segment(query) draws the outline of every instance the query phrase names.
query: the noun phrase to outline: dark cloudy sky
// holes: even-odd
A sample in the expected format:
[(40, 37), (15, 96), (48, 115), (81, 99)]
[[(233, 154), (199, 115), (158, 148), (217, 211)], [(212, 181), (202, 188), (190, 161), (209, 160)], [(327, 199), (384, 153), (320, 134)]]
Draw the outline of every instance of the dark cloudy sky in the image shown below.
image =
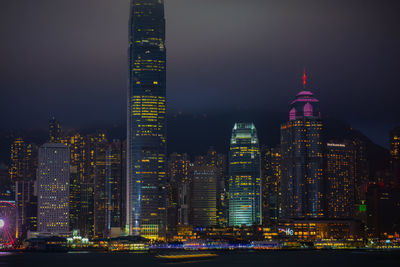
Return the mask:
[[(347, 121), (378, 143), (387, 145), (387, 133), (391, 127), (400, 124), (400, 1), (374, 0), (316, 1), (254, 0), (166, 0), (168, 71), (168, 109), (170, 113), (198, 114), (239, 113), (243, 110), (258, 110), (262, 113), (285, 117), (289, 103), (300, 87), (303, 67), (309, 72), (309, 86), (320, 100), (323, 114)], [(0, 0), (0, 96), (1, 128), (46, 127), (48, 116), (53, 115), (70, 127), (82, 127), (91, 124), (121, 123), (125, 118), (125, 104), (127, 77), (127, 45), (129, 0)]]

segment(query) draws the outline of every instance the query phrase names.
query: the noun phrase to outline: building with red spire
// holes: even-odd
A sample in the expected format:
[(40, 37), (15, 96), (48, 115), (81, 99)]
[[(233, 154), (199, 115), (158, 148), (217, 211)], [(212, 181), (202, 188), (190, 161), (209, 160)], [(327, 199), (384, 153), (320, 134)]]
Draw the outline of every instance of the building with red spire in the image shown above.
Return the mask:
[(281, 167), (282, 169), (280, 205), (280, 219), (310, 219), (321, 218), (325, 215), (324, 206), (324, 193), (323, 154), (322, 131), (323, 126), (320, 118), (319, 101), (310, 90), (306, 89), (306, 76), (304, 71), (303, 78), (303, 83), (304, 89), (298, 93), (290, 105), (289, 112), (289, 121), (281, 125)]

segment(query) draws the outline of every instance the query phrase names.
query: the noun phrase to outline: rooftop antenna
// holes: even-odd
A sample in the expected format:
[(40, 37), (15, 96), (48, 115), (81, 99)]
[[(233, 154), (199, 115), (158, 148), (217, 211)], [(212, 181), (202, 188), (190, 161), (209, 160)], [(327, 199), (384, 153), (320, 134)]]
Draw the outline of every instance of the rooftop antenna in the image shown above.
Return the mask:
[(305, 91), (306, 87), (306, 80), (307, 76), (306, 75), (306, 71), (304, 67), (303, 76), (303, 86)]

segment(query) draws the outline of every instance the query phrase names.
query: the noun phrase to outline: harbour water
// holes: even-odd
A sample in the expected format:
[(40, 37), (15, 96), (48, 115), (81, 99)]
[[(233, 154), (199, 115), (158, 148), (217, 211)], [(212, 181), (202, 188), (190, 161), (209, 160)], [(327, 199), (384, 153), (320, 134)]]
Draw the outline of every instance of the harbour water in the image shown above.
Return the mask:
[(85, 253), (85, 252), (73, 253), (0, 253), (0, 267), (6, 266), (53, 267), (75, 267), (82, 266), (109, 267), (136, 266), (141, 267), (166, 266), (171, 265), (204, 267), (202, 266), (219, 267), (250, 267), (255, 266), (282, 267), (291, 266), (300, 267), (304, 266), (311, 267), (342, 267), (346, 266), (363, 267), (367, 267), (372, 266), (377, 267), (400, 266), (400, 251), (363, 251), (365, 250), (348, 251), (320, 250), (322, 251), (274, 251), (252, 252), (220, 252), (218, 257), (206, 260), (191, 260), (180, 262), (162, 262), (149, 253)]

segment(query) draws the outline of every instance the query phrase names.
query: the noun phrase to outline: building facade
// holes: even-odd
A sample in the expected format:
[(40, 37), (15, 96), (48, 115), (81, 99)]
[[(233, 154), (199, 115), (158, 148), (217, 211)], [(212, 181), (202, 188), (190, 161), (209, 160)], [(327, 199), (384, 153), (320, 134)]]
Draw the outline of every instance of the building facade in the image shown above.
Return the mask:
[(42, 234), (57, 235), (62, 235), (69, 232), (69, 182), (70, 154), (69, 150), (64, 144), (58, 143), (47, 143), (40, 147), (39, 152), (39, 163), (37, 175), (38, 191), (38, 232)]
[(191, 185), (191, 204), (190, 208), (191, 212), (191, 224), (196, 227), (204, 227), (215, 226), (217, 223), (217, 170), (215, 166), (205, 165), (207, 164), (199, 165), (195, 164), (195, 165), (191, 167), (192, 178)]
[(291, 102), (289, 116), (289, 121), (285, 123), (281, 126), (281, 166), (282, 174), (280, 187), (281, 197), (281, 204), (280, 219), (300, 218), (304, 219), (309, 218), (321, 218), (325, 216), (324, 205), (324, 183), (323, 162), (322, 123), (320, 119), (319, 102), (310, 90), (304, 90), (297, 94), (296, 98)]
[(355, 174), (355, 153), (353, 145), (350, 141), (345, 142), (328, 142), (326, 145), (326, 150), (325, 154), (326, 160), (325, 172), (326, 178), (326, 214), (329, 219), (349, 219), (354, 218), (355, 206), (355, 183), (356, 179)]
[(127, 230), (129, 235), (139, 235), (153, 239), (164, 239), (166, 227), (166, 139), (166, 59), (164, 5), (163, 0), (131, 0), (131, 7), (129, 31), (129, 74), (127, 140)]
[(107, 150), (106, 159), (106, 188), (107, 210), (107, 222), (106, 220), (108, 235), (114, 236), (114, 232), (118, 232), (122, 228), (124, 227), (125, 222), (123, 221), (124, 217), (124, 211), (123, 207), (124, 199), (123, 197), (125, 193), (123, 180), (124, 178), (124, 169), (125, 165), (123, 164), (124, 160), (124, 143), (118, 140), (113, 140), (109, 146)]
[(260, 151), (256, 128), (253, 123), (236, 123), (233, 128), (230, 145), (229, 162), (229, 189), (228, 193), (229, 205), (229, 226), (254, 225), (260, 225), (262, 222), (262, 216), (261, 211), (262, 207), (261, 200), (261, 180)]
[(262, 185), (263, 223), (266, 225), (275, 223), (278, 219), (279, 205), (279, 189), (281, 173), (280, 164), (281, 156), (281, 152), (279, 147), (263, 147), (261, 150), (262, 179)]

